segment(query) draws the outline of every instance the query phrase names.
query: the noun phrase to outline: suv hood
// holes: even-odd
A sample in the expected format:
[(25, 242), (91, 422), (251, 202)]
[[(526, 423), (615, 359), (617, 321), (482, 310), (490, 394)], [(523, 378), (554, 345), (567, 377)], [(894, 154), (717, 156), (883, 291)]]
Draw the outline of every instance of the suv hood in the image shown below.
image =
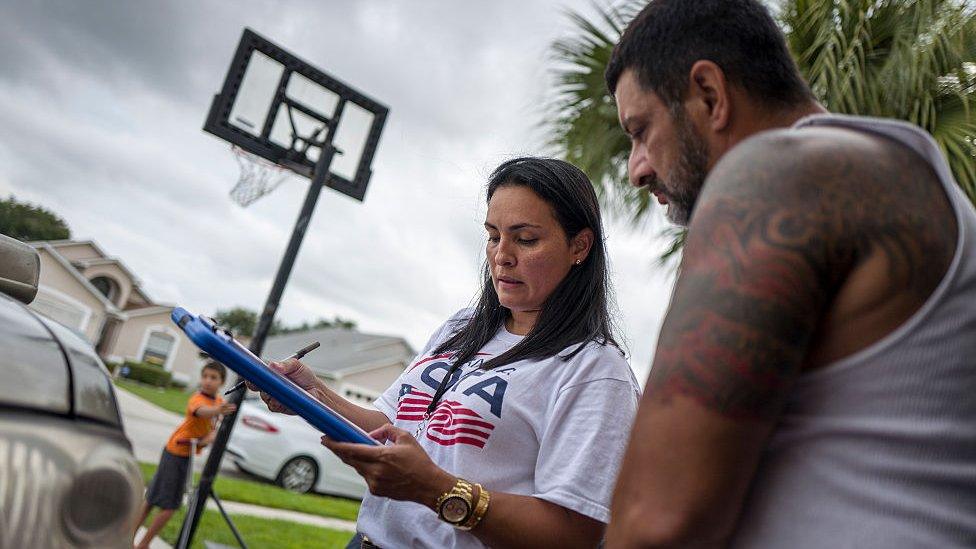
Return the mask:
[(51, 412), (66, 414), (71, 412), (70, 387), (70, 374), (65, 356), (60, 345), (44, 325), (23, 305), (0, 293), (0, 383), (0, 405), (33, 408)]
[(0, 405), (30, 408), (62, 414), (70, 414), (121, 427), (121, 421), (108, 371), (87, 342), (75, 333), (57, 323), (43, 318), (6, 296), (0, 296), (0, 364)]

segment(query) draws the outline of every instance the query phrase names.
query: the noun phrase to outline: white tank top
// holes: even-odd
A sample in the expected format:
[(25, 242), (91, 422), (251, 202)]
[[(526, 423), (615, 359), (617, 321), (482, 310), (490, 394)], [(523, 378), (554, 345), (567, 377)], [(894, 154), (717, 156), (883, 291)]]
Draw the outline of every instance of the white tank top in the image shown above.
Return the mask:
[(933, 138), (913, 125), (888, 120), (834, 115), (817, 115), (800, 120), (794, 128), (813, 126), (844, 127), (887, 137), (912, 148), (933, 166), (948, 196), (958, 223), (958, 242), (951, 265), (935, 291), (910, 319), (878, 342), (824, 368), (801, 375), (765, 451), (731, 545), (738, 548), (931, 548), (976, 547), (976, 211), (956, 183)]

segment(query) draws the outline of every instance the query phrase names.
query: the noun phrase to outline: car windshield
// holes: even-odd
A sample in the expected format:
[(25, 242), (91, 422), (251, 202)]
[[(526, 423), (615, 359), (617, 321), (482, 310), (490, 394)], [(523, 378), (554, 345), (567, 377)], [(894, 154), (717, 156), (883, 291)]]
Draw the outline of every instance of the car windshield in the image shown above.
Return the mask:
[(6, 406), (18, 406), (60, 413), (70, 413), (68, 369), (61, 348), (39, 321), (20, 304), (0, 296), (0, 347), (3, 351), (0, 355), (0, 403)]

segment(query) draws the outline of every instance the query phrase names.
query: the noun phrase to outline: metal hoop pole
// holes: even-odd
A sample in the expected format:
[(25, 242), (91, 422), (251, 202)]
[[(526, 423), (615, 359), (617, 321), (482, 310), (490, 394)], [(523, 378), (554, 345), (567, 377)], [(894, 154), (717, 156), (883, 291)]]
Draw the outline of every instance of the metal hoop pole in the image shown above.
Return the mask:
[(242, 549), (247, 549), (247, 546), (232, 520), (225, 510), (220, 499), (215, 492), (211, 492), (211, 496), (217, 506), (219, 511), (225, 520), (235, 538)]
[[(303, 205), (265, 305), (249, 348), (255, 355), (260, 356), (290, 274), (322, 188), (329, 175), (329, 171), (335, 152), (332, 142), (334, 131), (330, 129), (327, 135)], [(196, 494), (196, 501), (205, 501), (212, 493), (212, 486), (246, 391), (235, 391), (227, 401), (237, 406), (234, 412), (222, 420), (207, 460), (201, 475)], [(191, 543), (202, 514), (203, 506), (195, 505), (185, 518), (181, 531), (181, 543), (185, 530), (187, 543)], [(178, 549), (186, 549), (187, 545), (180, 545)], [(341, 112), (343, 102), (337, 108)], [(237, 375), (237, 382), (241, 381), (241, 377)]]

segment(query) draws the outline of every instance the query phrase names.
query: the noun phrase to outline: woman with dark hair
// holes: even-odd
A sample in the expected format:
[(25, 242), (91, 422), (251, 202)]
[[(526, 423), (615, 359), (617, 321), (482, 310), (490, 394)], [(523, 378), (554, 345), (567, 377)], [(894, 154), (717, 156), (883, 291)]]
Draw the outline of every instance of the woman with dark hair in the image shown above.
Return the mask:
[[(639, 387), (613, 336), (609, 312), (607, 260), (599, 208), (591, 183), (578, 168), (556, 159), (520, 158), (503, 163), (491, 175), (487, 189), (488, 209), (485, 225), (488, 234), (482, 292), (475, 307), (458, 312), (434, 334), (415, 361), (369, 410), (350, 403), (327, 388), (308, 368), (293, 360), (273, 366), (387, 445), (378, 447), (322, 441), (367, 480), (370, 492), (363, 501), (357, 526), (360, 534), (351, 546), (408, 547), (595, 547), (607, 522), (612, 488), (639, 398)], [(271, 410), (284, 411), (278, 403), (263, 395)]]

